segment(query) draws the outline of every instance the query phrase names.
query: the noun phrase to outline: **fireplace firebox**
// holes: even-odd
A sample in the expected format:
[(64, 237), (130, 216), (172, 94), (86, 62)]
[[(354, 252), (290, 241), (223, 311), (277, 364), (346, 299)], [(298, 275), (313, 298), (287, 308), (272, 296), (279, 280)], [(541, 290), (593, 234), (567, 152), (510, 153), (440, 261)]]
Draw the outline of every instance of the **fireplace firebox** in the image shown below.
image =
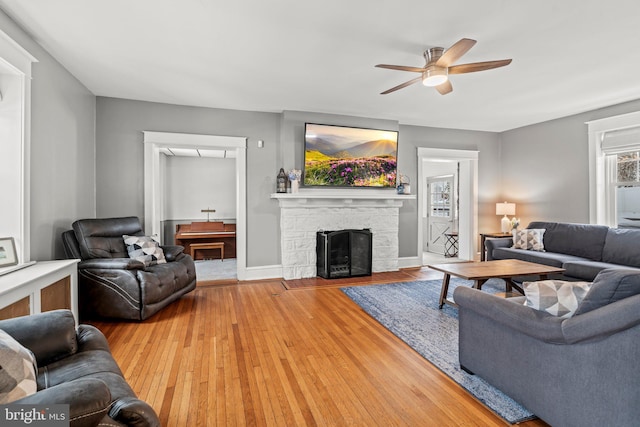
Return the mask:
[(348, 230), (328, 231), (318, 231), (316, 248), (317, 258), (317, 275), (327, 279), (362, 276), (370, 276), (372, 272), (372, 234), (370, 229), (346, 229)]

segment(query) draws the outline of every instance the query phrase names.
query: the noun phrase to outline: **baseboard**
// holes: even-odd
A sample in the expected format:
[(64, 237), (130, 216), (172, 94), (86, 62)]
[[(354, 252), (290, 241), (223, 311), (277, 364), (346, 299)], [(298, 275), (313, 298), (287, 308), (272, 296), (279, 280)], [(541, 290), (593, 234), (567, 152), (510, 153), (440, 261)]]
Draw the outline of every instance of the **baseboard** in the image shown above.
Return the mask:
[(239, 280), (255, 280), (272, 279), (283, 278), (282, 265), (269, 265), (271, 266), (246, 267), (243, 275), (241, 275), (245, 277), (239, 277)]
[[(239, 272), (239, 280), (253, 280), (274, 279), (283, 278), (282, 265), (268, 265), (270, 266), (246, 267), (243, 275)], [(404, 257), (398, 259), (398, 267), (403, 268), (422, 267), (422, 261), (420, 257)]]
[(398, 267), (401, 268), (421, 267), (422, 265), (422, 258), (417, 256), (413, 257), (402, 257), (398, 258)]

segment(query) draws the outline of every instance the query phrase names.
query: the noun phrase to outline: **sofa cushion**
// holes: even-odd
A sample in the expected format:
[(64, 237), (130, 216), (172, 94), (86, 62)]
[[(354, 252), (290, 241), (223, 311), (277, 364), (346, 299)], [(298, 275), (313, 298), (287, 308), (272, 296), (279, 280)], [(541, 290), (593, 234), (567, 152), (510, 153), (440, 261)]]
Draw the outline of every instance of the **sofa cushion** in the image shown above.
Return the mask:
[(155, 240), (148, 236), (135, 236), (123, 235), (122, 237), (127, 247), (128, 254), (130, 258), (143, 262), (146, 267), (153, 265), (166, 263), (166, 261), (163, 250)]
[(618, 269), (607, 269), (600, 272), (593, 281), (593, 285), (576, 311), (576, 315), (586, 313), (614, 302), (634, 295), (640, 294), (640, 274), (637, 270), (617, 268)]
[(568, 318), (573, 316), (581, 302), (584, 298), (592, 284), (591, 282), (573, 282), (557, 280), (544, 280), (533, 282), (523, 282), (523, 288), (526, 299), (524, 305), (540, 311), (544, 311), (552, 315), (563, 318)]
[[(600, 272), (606, 269), (630, 269), (631, 267), (615, 264), (603, 262), (589, 261), (568, 261), (563, 264), (563, 268), (565, 268), (565, 275), (588, 281), (593, 281)], [(636, 270), (640, 273), (640, 269)]]
[(542, 228), (546, 229), (544, 237), (544, 245), (546, 251), (571, 255), (597, 261), (602, 260), (603, 248), (609, 227), (601, 225), (585, 224), (560, 223), (546, 222), (531, 222), (527, 228)]
[(0, 404), (5, 404), (33, 394), (37, 392), (36, 372), (37, 370), (35, 357), (32, 352), (23, 346), (10, 335), (4, 331), (0, 329)]
[(493, 250), (492, 257), (495, 259), (516, 259), (555, 267), (562, 268), (564, 263), (570, 261), (584, 261), (584, 258), (552, 252), (545, 252), (531, 251), (519, 249), (507, 248), (497, 248)]
[(628, 229), (615, 229), (613, 228), (608, 231), (605, 242), (601, 259), (605, 262), (636, 267), (640, 267), (640, 230)]
[(545, 229), (526, 229), (524, 230), (516, 231), (514, 235), (514, 243), (512, 247), (515, 249), (520, 249), (538, 251), (544, 251), (543, 236), (544, 238)]

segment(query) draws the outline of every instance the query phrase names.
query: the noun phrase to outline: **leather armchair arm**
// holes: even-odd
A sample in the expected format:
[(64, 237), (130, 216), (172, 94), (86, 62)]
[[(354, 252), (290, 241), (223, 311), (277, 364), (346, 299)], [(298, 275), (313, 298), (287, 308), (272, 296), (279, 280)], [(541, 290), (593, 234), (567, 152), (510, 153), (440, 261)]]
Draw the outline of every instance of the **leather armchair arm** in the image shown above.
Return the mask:
[(183, 253), (184, 249), (184, 247), (179, 245), (163, 245), (159, 246), (161, 247), (164, 253), (165, 257), (168, 262), (172, 262), (175, 261), (178, 256)]
[(507, 248), (513, 246), (513, 238), (509, 237), (505, 238), (489, 238), (485, 240), (485, 245), (487, 257), (485, 258), (488, 260), (493, 260), (493, 249), (502, 247)]
[(111, 418), (128, 426), (145, 427), (160, 427), (160, 422), (157, 415), (150, 405), (143, 401), (133, 397), (124, 397), (114, 402), (109, 413)]
[(55, 310), (37, 314), (4, 320), (0, 321), (0, 327), (24, 346), (32, 351), (36, 358), (38, 366), (44, 366), (77, 352), (78, 346), (76, 335), (75, 322), (73, 315), (70, 310)]
[(15, 404), (36, 405), (65, 404), (69, 405), (70, 426), (75, 427), (88, 427), (97, 426), (107, 413), (109, 409), (111, 401), (111, 395), (108, 387), (103, 381), (96, 379), (78, 379), (76, 380), (67, 382), (39, 391), (32, 395), (25, 397), (14, 402)]
[(94, 258), (81, 261), (78, 265), (78, 269), (108, 269), (131, 270), (144, 270), (145, 266), (141, 261), (129, 258)]

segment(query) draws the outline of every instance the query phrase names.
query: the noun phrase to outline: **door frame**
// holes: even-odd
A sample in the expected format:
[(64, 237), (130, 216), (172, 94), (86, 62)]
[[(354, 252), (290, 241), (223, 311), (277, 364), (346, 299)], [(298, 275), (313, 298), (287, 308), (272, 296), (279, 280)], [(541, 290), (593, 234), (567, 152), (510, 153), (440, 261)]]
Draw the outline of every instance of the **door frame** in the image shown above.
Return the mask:
[[(459, 222), (458, 226), (459, 234), (459, 259), (474, 260), (477, 254), (478, 218), (478, 160), (479, 152), (475, 150), (443, 149), (418, 147), (417, 151), (418, 163), (418, 182), (423, 183), (426, 178), (426, 173), (423, 163), (428, 160), (449, 161), (455, 161), (460, 164), (459, 181)], [(418, 254), (423, 254), (423, 242), (424, 192), (420, 189), (417, 193), (418, 201)]]
[(245, 280), (247, 275), (246, 260), (247, 253), (246, 236), (246, 209), (247, 203), (246, 180), (246, 159), (247, 137), (238, 137), (147, 131), (143, 131), (144, 137), (144, 184), (145, 234), (160, 236), (161, 223), (164, 219), (164, 176), (165, 162), (161, 161), (160, 149), (173, 147), (188, 148), (202, 148), (235, 150), (236, 222), (236, 246), (237, 274), (238, 280)]

